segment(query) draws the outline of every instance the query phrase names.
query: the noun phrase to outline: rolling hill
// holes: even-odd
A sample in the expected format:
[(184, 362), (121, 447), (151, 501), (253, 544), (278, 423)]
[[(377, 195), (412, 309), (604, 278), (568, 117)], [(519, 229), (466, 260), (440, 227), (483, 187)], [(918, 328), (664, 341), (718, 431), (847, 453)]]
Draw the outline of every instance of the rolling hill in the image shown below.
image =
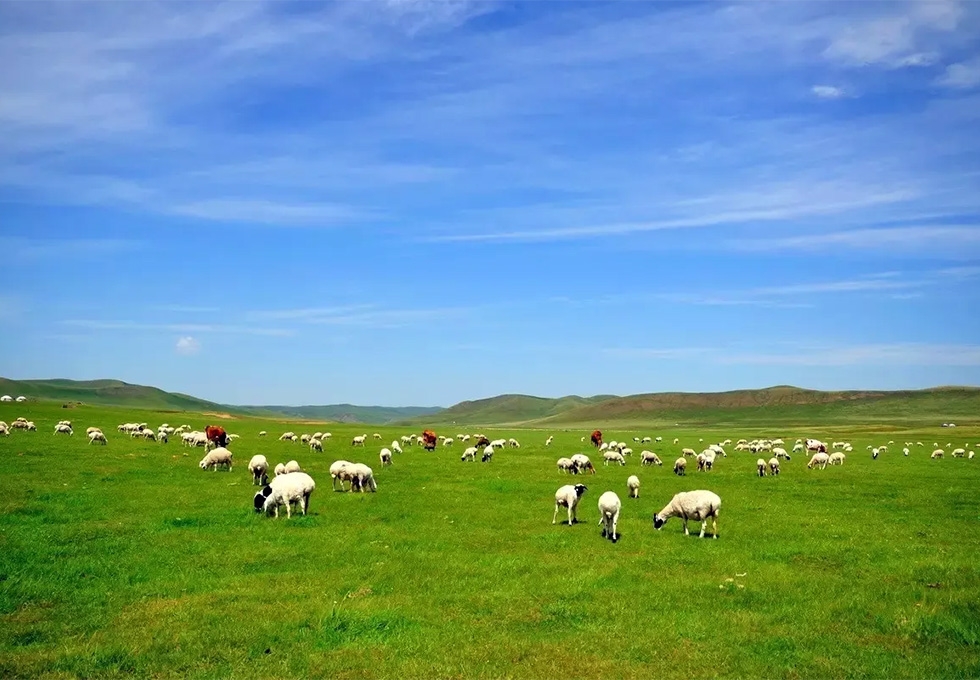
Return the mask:
[(34, 399), (57, 400), (67, 402), (77, 401), (88, 404), (107, 405), (159, 410), (204, 411), (227, 410), (223, 405), (182, 394), (166, 392), (154, 387), (131, 384), (122, 381), (108, 379), (85, 381), (61, 379), (29, 380), (12, 380), (0, 377), (0, 393), (15, 396), (21, 395)]
[(409, 419), (418, 418), (443, 411), (443, 407), (404, 407), (360, 406), (348, 404), (330, 405), (280, 406), (275, 405), (263, 406), (243, 406), (230, 408), (265, 414), (281, 414), (291, 418), (306, 420), (350, 423), (381, 424)]

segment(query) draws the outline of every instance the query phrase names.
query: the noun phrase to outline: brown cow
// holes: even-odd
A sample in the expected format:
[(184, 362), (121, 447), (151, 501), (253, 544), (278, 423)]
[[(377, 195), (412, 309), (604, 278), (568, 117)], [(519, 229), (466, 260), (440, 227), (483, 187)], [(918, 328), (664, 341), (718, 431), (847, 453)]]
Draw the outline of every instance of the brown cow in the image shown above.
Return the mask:
[(592, 432), (591, 437), (591, 441), (592, 445), (598, 448), (602, 445), (602, 435), (601, 431), (597, 429)]
[(219, 426), (210, 426), (210, 425), (205, 428), (205, 433), (208, 440), (215, 443), (218, 447), (227, 447), (228, 443), (227, 435), (224, 429)]
[(423, 430), (422, 437), (424, 448), (429, 451), (435, 450), (436, 446), (437, 436), (433, 431), (429, 430)]

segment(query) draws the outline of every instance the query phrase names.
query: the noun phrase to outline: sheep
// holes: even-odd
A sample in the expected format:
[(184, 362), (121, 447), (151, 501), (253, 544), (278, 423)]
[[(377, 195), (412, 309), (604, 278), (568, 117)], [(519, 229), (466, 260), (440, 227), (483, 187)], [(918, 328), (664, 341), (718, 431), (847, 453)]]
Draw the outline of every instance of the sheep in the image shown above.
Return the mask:
[(682, 451), (682, 455), (687, 456), (696, 456), (697, 454), (693, 449), (689, 448), (683, 448)]
[(351, 446), (364, 446), (365, 442), (365, 438), (364, 434), (359, 436), (352, 437)]
[(311, 441), (312, 437), (308, 434), (302, 434), (300, 437), (300, 441), (304, 444), (308, 444)]
[(964, 457), (966, 453), (965, 449), (961, 448), (957, 448), (953, 450), (952, 449), (951, 456), (954, 457)]
[(904, 447), (906, 448), (903, 448), (903, 455), (905, 456), (909, 456), (910, 452), (910, 450), (908, 447)]
[(662, 442), (663, 441), (663, 437), (662, 436), (658, 436), (655, 438), (655, 442), (658, 443)]
[(278, 518), (278, 512), (279, 506), (284, 505), (287, 511), (287, 518), (291, 518), (291, 504), (296, 503), (304, 516), (308, 510), (310, 497), (315, 488), (315, 481), (306, 473), (298, 472), (275, 478), (259, 492), (254, 496), (254, 507), (257, 512), (272, 513)]
[(461, 457), (461, 461), (464, 462), (468, 459), (472, 462), (475, 462), (475, 457), (478, 452), (478, 448), (472, 446), (465, 449)]
[(324, 432), (322, 438), (321, 436), (321, 441), (323, 440), (332, 438), (332, 433), (328, 432)]
[(697, 456), (697, 461), (698, 465), (697, 467), (698, 471), (709, 471), (712, 469), (716, 456), (714, 450), (707, 449)]
[(648, 436), (646, 436), (642, 438), (641, 443), (650, 443), (652, 442), (652, 438)]
[(621, 502), (617, 494), (612, 491), (607, 491), (600, 496), (598, 503), (598, 507), (600, 514), (599, 524), (603, 526), (602, 535), (603, 538), (610, 538), (613, 543), (617, 543), (618, 537), (616, 530), (621, 508)]
[(374, 433), (373, 432), (372, 437), (377, 440), (381, 440), (382, 439), (382, 435), (379, 433)]
[(626, 447), (621, 447), (619, 453), (624, 456), (632, 456), (633, 452), (632, 448)]
[(550, 446), (553, 440), (553, 436), (550, 436), (546, 439), (545, 446)]
[(237, 434), (228, 434), (226, 435), (228, 440), (231, 441), (237, 440), (241, 436)]
[(680, 476), (684, 476), (686, 473), (686, 459), (683, 457), (679, 457), (675, 462), (673, 470), (676, 475)]
[(10, 433), (8, 427), (6, 423), (0, 423), (0, 436), (9, 436)]
[(345, 490), (343, 483), (350, 479), (346, 471), (348, 467), (353, 464), (345, 460), (338, 460), (331, 465), (329, 470), (331, 475), (333, 489), (336, 490), (336, 484), (339, 479), (342, 491)]
[(678, 438), (674, 438), (672, 443), (675, 445), (679, 443), (679, 439)]
[(386, 448), (382, 448), (379, 455), (382, 467), (386, 466), (390, 466), (392, 463), (392, 453), (390, 449)]
[(652, 465), (662, 466), (662, 462), (660, 458), (653, 452), (645, 450), (641, 452), (641, 465)]
[(768, 461), (770, 473), (773, 475), (779, 475), (780, 471), (780, 462), (778, 457), (773, 457)]
[(348, 466), (347, 469), (350, 473), (351, 485), (351, 490), (357, 489), (363, 494), (366, 487), (373, 492), (377, 492), (377, 485), (371, 468), (364, 464), (356, 463)]
[(169, 435), (164, 431), (162, 431), (157, 434), (157, 440), (161, 443), (165, 444), (169, 442)]
[(566, 485), (561, 487), (556, 491), (555, 498), (555, 511), (553, 517), (553, 525), (556, 524), (557, 514), (560, 507), (566, 507), (568, 514), (568, 524), (570, 526), (577, 522), (576, 512), (578, 504), (582, 495), (589, 489), (585, 484), (577, 484), (575, 485)]
[(284, 473), (287, 474), (302, 471), (300, 464), (295, 460), (289, 460), (285, 465)]
[(393, 440), (391, 444), (391, 449), (394, 453), (398, 454), (402, 454), (403, 450), (397, 440)]
[(940, 459), (944, 457), (944, 451), (941, 449), (935, 449), (931, 455), (931, 459)]
[(618, 462), (622, 466), (626, 465), (625, 459), (621, 453), (614, 451), (608, 451), (603, 454), (604, 461), (604, 465), (607, 466), (611, 462)]
[(813, 455), (807, 466), (810, 470), (818, 466), (824, 470), (829, 462), (829, 456), (824, 452), (818, 452)]
[(151, 440), (156, 441), (156, 436), (152, 430), (143, 430), (142, 433), (143, 438), (147, 440)]
[(295, 435), (293, 435), (290, 439), (291, 442), (294, 443), (298, 441), (299, 439), (300, 438)]
[(639, 478), (635, 475), (631, 475), (627, 480), (626, 484), (629, 491), (629, 496), (632, 498), (639, 498), (639, 491), (640, 483)]
[(558, 469), (560, 472), (571, 473), (575, 473), (575, 464), (570, 458), (564, 457), (558, 459), (557, 464)]
[(268, 461), (264, 455), (258, 454), (251, 458), (248, 465), (248, 469), (253, 477), (253, 485), (258, 484), (264, 486), (268, 484), (268, 479), (267, 475), (268, 467)]
[(274, 471), (274, 476), (278, 476), (286, 474), (285, 465), (286, 464), (280, 463), (275, 466)]
[(60, 433), (64, 434), (73, 435), (73, 431), (70, 425), (64, 424), (59, 424), (55, 426), (54, 434)]
[(585, 470), (590, 470), (592, 474), (596, 474), (595, 468), (589, 458), (584, 454), (574, 454), (571, 459), (575, 465), (575, 473), (584, 473)]
[[(93, 426), (86, 428), (86, 436), (90, 436), (93, 432), (101, 432), (101, 428)], [(5, 425), (5, 423), (0, 423), (1, 424)]]
[(972, 450), (971, 449), (968, 453), (967, 458), (968, 460), (972, 460), (974, 458), (975, 452)]
[(757, 472), (760, 477), (764, 477), (766, 473), (767, 467), (766, 461), (762, 458), (758, 458), (756, 463), (757, 467)]
[(792, 449), (793, 453), (803, 453), (805, 449), (805, 448), (802, 443), (797, 442)]
[(88, 436), (90, 444), (98, 442), (103, 445), (107, 445), (107, 440), (104, 434), (100, 431), (96, 430), (96, 431), (89, 433)]
[(519, 441), (511, 437), (508, 441), (509, 445), (513, 448), (520, 448), (521, 446)]
[(635, 436), (633, 438), (633, 442), (636, 443), (641, 443), (641, 439), (639, 437)]
[(711, 519), (713, 524), (712, 533), (714, 539), (718, 538), (717, 520), (719, 515), (721, 500), (717, 494), (706, 490), (694, 490), (696, 491), (682, 492), (674, 495), (672, 499), (659, 513), (655, 514), (653, 520), (654, 528), (659, 530), (663, 527), (667, 520), (673, 517), (681, 517), (683, 521), (684, 535), (689, 535), (687, 523), (689, 519), (702, 522), (701, 531), (699, 537), (704, 538), (708, 520)]
[(233, 453), (224, 447), (218, 447), (207, 453), (199, 464), (203, 471), (210, 467), (216, 472), (219, 465), (227, 465), (228, 472), (232, 471)]
[(835, 452), (829, 455), (829, 465), (843, 465), (846, 457), (844, 453), (840, 452)]
[(725, 451), (723, 447), (717, 444), (711, 444), (708, 448), (709, 450), (714, 451), (717, 455), (721, 455), (723, 457), (727, 457), (727, 453)]
[(494, 447), (491, 445), (489, 445), (484, 448), (483, 453), (481, 458), (481, 462), (491, 462), (494, 452)]
[(322, 452), (323, 450), (322, 442), (319, 439), (313, 438), (309, 440), (309, 445), (311, 452), (315, 451)]
[(267, 431), (263, 430), (258, 433), (258, 436), (267, 436)]
[(279, 437), (279, 441), (288, 441), (292, 440), (295, 435), (295, 433), (291, 431), (286, 431)]
[(773, 456), (777, 458), (784, 458), (788, 461), (792, 459), (790, 456), (786, 451), (786, 450), (780, 447), (774, 447), (772, 451)]

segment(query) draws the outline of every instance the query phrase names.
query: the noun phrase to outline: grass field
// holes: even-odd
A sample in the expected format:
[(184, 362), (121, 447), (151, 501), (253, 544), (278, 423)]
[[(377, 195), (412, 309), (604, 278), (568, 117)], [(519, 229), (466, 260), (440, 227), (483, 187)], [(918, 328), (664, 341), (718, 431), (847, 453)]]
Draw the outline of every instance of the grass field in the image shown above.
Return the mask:
[[(587, 450), (580, 430), (485, 429), (487, 435), (519, 438), (523, 447), (498, 453), (491, 464), (460, 463), (460, 444), (431, 453), (409, 448), (383, 471), (376, 460), (381, 442), (351, 450), (350, 435), (381, 431), (386, 444), (409, 428), (281, 423), (257, 419), (223, 420), (237, 434), (234, 472), (201, 472), (201, 450), (131, 440), (114, 429), (121, 421), (208, 425), (209, 416), (31, 403), (0, 405), (0, 421), (22, 415), (37, 422), (39, 431), (0, 438), (0, 675), (63, 677), (514, 677), (519, 678), (862, 677), (959, 678), (980, 676), (979, 459), (928, 460), (933, 444), (980, 444), (980, 427), (904, 430), (899, 423), (791, 427), (603, 430), (609, 440), (656, 434), (681, 443), (649, 446), (666, 461), (663, 468), (640, 468), (637, 451), (625, 467), (602, 467), (584, 480), (559, 475), (556, 458)], [(754, 476), (755, 454), (730, 453), (712, 472), (676, 477), (669, 470), (681, 447), (755, 436), (849, 439), (856, 447), (843, 467), (809, 472), (803, 455), (785, 463), (778, 479)], [(274, 463), (296, 458), (318, 483), (309, 516), (275, 520), (254, 514), (246, 463), (257, 452)], [(679, 519), (654, 532), (650, 519), (677, 491), (712, 489), (723, 498), (718, 541), (683, 536)], [(376, 471), (378, 494), (332, 493), (328, 466), (338, 458), (367, 462)], [(551, 525), (554, 491), (573, 480), (588, 484), (576, 526)], [(619, 544), (600, 539), (596, 501), (609, 488), (623, 499)], [(282, 430), (334, 432), (322, 455), (275, 439)], [(88, 425), (102, 426), (110, 441), (108, 447), (89, 446), (83, 432)], [(640, 500), (628, 500), (624, 482), (631, 473), (642, 479)], [(75, 422), (75, 437), (53, 436), (53, 424), (63, 417)], [(864, 447), (890, 440), (896, 443), (875, 462)], [(905, 440), (923, 441), (906, 459), (900, 452)]]

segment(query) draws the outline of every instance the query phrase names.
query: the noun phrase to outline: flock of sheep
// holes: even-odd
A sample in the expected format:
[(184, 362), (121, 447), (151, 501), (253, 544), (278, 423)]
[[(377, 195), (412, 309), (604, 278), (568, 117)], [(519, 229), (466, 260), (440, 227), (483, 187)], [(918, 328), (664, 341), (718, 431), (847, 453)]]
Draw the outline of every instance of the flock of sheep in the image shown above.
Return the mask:
[[(252, 457), (247, 467), (254, 483), (262, 488), (253, 499), (254, 510), (278, 517), (280, 507), (286, 507), (287, 517), (291, 517), (293, 506), (304, 515), (308, 512), (310, 498), (317, 485), (295, 460), (276, 465), (270, 482), (268, 458), (259, 454)], [(173, 427), (165, 422), (155, 430), (142, 423), (123, 423), (116, 429), (133, 437), (166, 443), (171, 436), (179, 436), (184, 446), (205, 448), (205, 455), (198, 465), (203, 470), (232, 469), (233, 453), (226, 447), (217, 445), (202, 432), (185, 425)], [(701, 538), (711, 521), (713, 538), (718, 538), (717, 523), (721, 502), (718, 494), (705, 490), (677, 493), (666, 506), (652, 517), (654, 528), (659, 529), (672, 517), (681, 517), (686, 536), (689, 520), (701, 521)], [(814, 469), (843, 464), (854, 448), (849, 442), (835, 441), (830, 444), (814, 439), (798, 439), (792, 448), (792, 454), (805, 453), (810, 456), (807, 467)], [(337, 460), (329, 468), (333, 490), (352, 491), (378, 491), (373, 470), (365, 463)], [(459, 434), (454, 437), (438, 437), (443, 447), (476, 442), (463, 451), (460, 461), (475, 461), (478, 454), (483, 462), (491, 462), (495, 451), (520, 448), (520, 442), (513, 438), (491, 440), (484, 434)], [(756, 473), (761, 477), (780, 474), (781, 460), (792, 460), (782, 439), (737, 440), (734, 451), (771, 454), (770, 458), (757, 458)], [(711, 472), (719, 458), (727, 458), (726, 447), (733, 445), (731, 438), (715, 444), (710, 444), (699, 453), (691, 448), (683, 448), (673, 467), (674, 474), (686, 475), (687, 458), (694, 458), (699, 472)], [(619, 537), (617, 527), (622, 506), (619, 496), (613, 491), (605, 491), (597, 501), (603, 536), (615, 543)], [(569, 526), (577, 523), (577, 508), (588, 487), (584, 484), (568, 484), (560, 487), (555, 494), (554, 525), (561, 508), (566, 509)], [(593, 441), (602, 456), (604, 465), (624, 465), (634, 450), (625, 442), (601, 442), (601, 432), (595, 431)], [(578, 453), (557, 459), (558, 472), (568, 474), (597, 474), (589, 455)], [(382, 468), (392, 465), (393, 455), (422, 442), (424, 437), (413, 434), (402, 436), (380, 450), (379, 458)], [(313, 452), (322, 452), (324, 443), (332, 438), (330, 431), (299, 435), (288, 430), (278, 438), (284, 442), (303, 442)], [(0, 420), (0, 436), (9, 436), (11, 430), (37, 431), (36, 424), (21, 417), (9, 424)], [(85, 431), (90, 444), (107, 445), (107, 438), (99, 427), (90, 427)], [(655, 452), (643, 449), (639, 455), (640, 464), (662, 466), (663, 462)], [(639, 498), (640, 479), (632, 474), (625, 483), (630, 498)], [(958, 449), (947, 443), (951, 456), (972, 459), (974, 455), (968, 444)], [(71, 421), (63, 420), (54, 425), (54, 434), (74, 435)], [(894, 444), (894, 440), (885, 444), (867, 447), (875, 460)], [(364, 447), (368, 439), (367, 433), (352, 437), (351, 447)], [(662, 442), (662, 437), (633, 437), (634, 443)], [(901, 452), (908, 457), (912, 447), (924, 447), (923, 443), (908, 441)], [(941, 459), (946, 452), (935, 443), (931, 459)], [(554, 438), (549, 435), (544, 444), (550, 447)], [(238, 439), (238, 435), (228, 434), (228, 442)], [(372, 439), (382, 440), (380, 433), (373, 433)]]

